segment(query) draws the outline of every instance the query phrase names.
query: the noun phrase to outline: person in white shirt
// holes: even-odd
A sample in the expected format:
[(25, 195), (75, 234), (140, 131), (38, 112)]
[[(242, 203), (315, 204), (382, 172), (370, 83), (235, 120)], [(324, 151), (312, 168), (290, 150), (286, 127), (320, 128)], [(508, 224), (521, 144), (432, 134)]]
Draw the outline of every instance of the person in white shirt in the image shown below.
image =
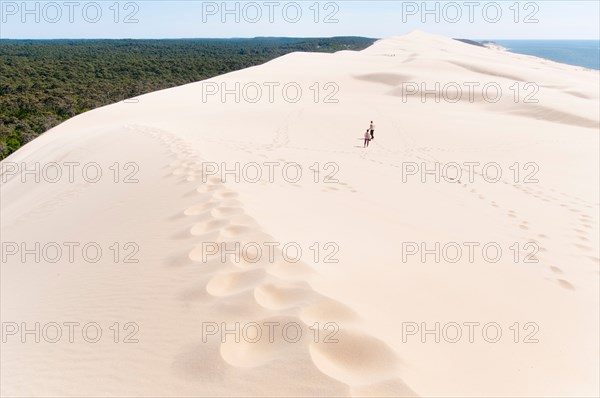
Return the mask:
[(375, 125), (374, 125), (373, 121), (371, 121), (369, 129), (370, 131), (370, 135), (372, 140), (374, 140)]
[(364, 148), (368, 147), (370, 142), (371, 138), (370, 130), (368, 128), (364, 135)]

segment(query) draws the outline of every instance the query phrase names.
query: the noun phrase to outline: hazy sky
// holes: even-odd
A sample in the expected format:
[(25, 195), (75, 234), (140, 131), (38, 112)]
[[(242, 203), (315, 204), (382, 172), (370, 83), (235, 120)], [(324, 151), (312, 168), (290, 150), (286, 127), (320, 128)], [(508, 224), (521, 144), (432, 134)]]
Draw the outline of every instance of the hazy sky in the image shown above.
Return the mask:
[(365, 36), (377, 38), (403, 34), (417, 29), (453, 37), (480, 39), (598, 39), (600, 35), (599, 26), (600, 10), (599, 1), (421, 1), (234, 1), (74, 1), (69, 0), (47, 1), (10, 1), (0, 0), (0, 38), (187, 38), (222, 37), (289, 36), (294, 37)]

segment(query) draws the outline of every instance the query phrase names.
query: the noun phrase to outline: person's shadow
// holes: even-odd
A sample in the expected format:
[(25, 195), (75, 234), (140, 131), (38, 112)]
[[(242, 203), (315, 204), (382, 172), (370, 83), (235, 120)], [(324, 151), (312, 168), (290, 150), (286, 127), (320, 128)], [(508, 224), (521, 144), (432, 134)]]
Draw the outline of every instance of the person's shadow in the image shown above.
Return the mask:
[[(364, 148), (364, 144), (363, 146), (353, 146), (356, 148)], [(357, 140), (362, 141), (364, 142), (364, 138), (360, 138)]]

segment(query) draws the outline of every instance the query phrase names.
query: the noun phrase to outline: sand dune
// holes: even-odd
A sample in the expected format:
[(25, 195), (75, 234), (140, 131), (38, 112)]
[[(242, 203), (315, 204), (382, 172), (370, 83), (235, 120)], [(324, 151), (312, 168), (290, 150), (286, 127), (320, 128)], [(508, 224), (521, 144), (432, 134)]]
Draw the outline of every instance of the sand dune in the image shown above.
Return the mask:
[[(19, 150), (2, 163), (1, 230), (3, 243), (96, 243), (104, 254), (92, 263), (77, 248), (74, 262), (64, 256), (54, 262), (9, 254), (1, 267), (1, 315), (3, 327), (0, 385), (2, 396), (597, 396), (599, 392), (599, 232), (599, 72), (475, 46), (421, 32), (379, 41), (365, 51), (330, 54), (293, 53), (259, 66), (90, 111), (65, 122)], [(33, 327), (37, 321), (43, 326), (55, 322), (98, 323), (104, 335), (94, 344), (78, 335), (52, 343), (9, 330), (9, 325)], [(26, 179), (13, 165), (44, 168), (52, 163), (94, 164), (104, 173), (98, 182), (91, 183), (75, 173), (74, 182)], [(430, 247), (477, 242), (475, 260), (415, 256), (407, 256), (407, 242)], [(207, 164), (232, 168), (272, 162), (278, 167), (272, 178), (234, 172), (226, 181)], [(502, 175), (492, 184), (479, 166), (469, 179), (468, 162), (499, 165)], [(431, 168), (440, 165), (440, 182), (407, 173), (407, 165)], [(249, 89), (237, 102), (234, 95), (207, 95), (207, 90), (238, 84)], [(236, 322), (249, 334), (240, 339), (205, 332), (224, 325), (234, 330)], [(491, 241), (504, 252), (497, 262), (487, 261), (480, 248)], [(293, 82), (303, 90), (297, 101), (287, 101), (280, 87)], [(376, 139), (364, 150), (361, 139), (371, 119), (377, 123)], [(433, 335), (409, 334), (412, 327), (433, 329), (438, 322), (443, 330), (439, 343)], [(302, 166), (302, 178), (282, 178), (281, 168), (292, 163)], [(494, 102), (480, 88), (489, 82), (502, 88), (502, 95)], [(503, 334), (498, 340), (482, 335), (481, 327), (494, 323)], [(267, 88), (255, 102), (252, 89), (279, 82), (270, 101)], [(304, 253), (293, 262), (283, 248), (291, 242)], [(480, 325), (470, 342), (465, 322)], [(280, 325), (271, 341), (264, 332), (274, 324)], [(454, 325), (461, 326), (463, 337), (453, 343)], [(465, 82), (479, 84), (471, 97), (465, 90)], [(289, 333), (283, 338), (280, 329), (287, 324)]]

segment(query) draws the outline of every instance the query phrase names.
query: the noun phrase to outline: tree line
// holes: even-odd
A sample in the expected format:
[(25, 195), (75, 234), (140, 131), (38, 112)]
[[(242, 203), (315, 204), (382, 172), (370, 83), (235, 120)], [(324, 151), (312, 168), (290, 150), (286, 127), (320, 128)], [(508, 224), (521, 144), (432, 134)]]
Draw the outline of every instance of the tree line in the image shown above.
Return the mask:
[(333, 52), (343, 50), (361, 50), (371, 45), (375, 39), (356, 37), (325, 38), (184, 39), (174, 40), (0, 40), (0, 160), (5, 158), (23, 145), (67, 119), (96, 108), (151, 92), (211, 78), (222, 74), (260, 64), (291, 52)]

